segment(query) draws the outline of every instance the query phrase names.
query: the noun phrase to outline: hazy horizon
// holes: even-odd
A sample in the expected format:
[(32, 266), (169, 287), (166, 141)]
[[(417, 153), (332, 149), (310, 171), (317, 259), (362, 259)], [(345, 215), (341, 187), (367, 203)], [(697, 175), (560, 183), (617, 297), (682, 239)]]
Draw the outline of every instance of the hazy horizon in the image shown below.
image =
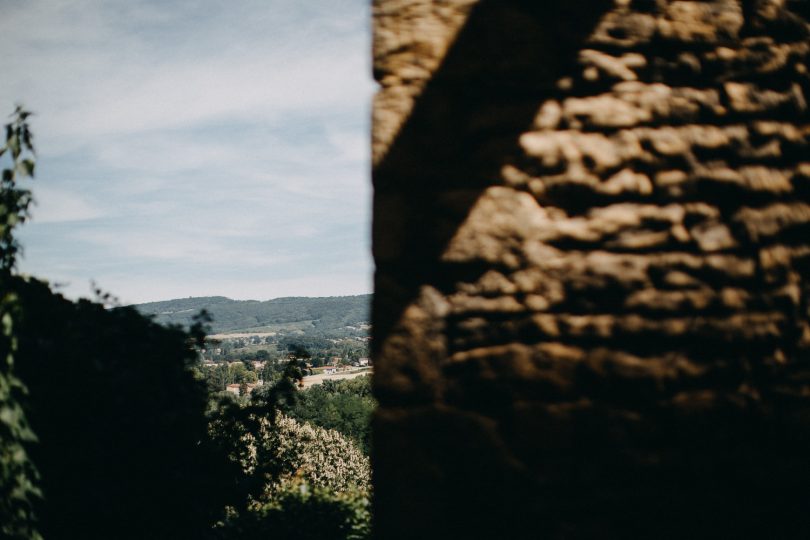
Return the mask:
[(204, 295), (183, 297), (159, 299), (135, 303), (131, 305), (137, 305), (158, 303), (183, 300), (206, 298), (224, 298), (228, 300), (243, 302), (244, 301), (266, 302), (290, 298), (322, 299), (323, 298), (340, 298), (362, 296), (372, 296), (374, 293), (359, 293), (357, 294), (335, 295), (311, 296), (305, 295), (283, 296), (268, 298), (235, 298), (219, 295)]

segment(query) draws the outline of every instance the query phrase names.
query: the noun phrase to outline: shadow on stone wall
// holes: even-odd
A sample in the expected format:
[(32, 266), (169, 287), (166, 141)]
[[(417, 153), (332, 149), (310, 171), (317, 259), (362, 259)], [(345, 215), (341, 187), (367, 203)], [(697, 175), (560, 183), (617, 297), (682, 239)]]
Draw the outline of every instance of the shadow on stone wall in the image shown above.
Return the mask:
[[(539, 2), (528, 0), (486, 0), (476, 3), (441, 64), (419, 96), (414, 107), (382, 161), (373, 169), (374, 207), (373, 243), (377, 268), (373, 309), (376, 392), (383, 408), (411, 407), (412, 417), (377, 422), (374, 448), (375, 520), (381, 538), (506, 538), (525, 518), (514, 514), (530, 511), (536, 494), (523, 477), (524, 472), (497, 442), (498, 436), (462, 413), (434, 410), (442, 390), (440, 366), (446, 353), (436, 312), (403, 316), (409, 308), (420, 311), (424, 289), (450, 292), (458, 280), (469, 280), (486, 270), (486, 266), (452, 265), (441, 259), (448, 245), (485, 189), (501, 183), (501, 169), (518, 154), (518, 136), (530, 128), (542, 102), (559, 94), (556, 82), (572, 72), (578, 51), (610, 1), (574, 0), (563, 2)], [(401, 516), (414, 516), (407, 529), (401, 528)], [(459, 442), (464, 441), (465, 452), (458, 452)]]
[[(810, 89), (807, 7), (799, 1), (756, 0), (551, 2), (378, 0), (374, 5), (408, 17), (442, 19), (446, 9), (472, 4), (465, 23), (373, 172), (375, 281), (374, 318), (375, 391), (380, 403), (374, 434), (375, 516), (378, 538), (805, 538), (808, 531), (810, 430), (810, 334), (809, 315), (810, 227), (807, 94)], [(432, 54), (418, 36), (391, 47), (411, 53), (408, 62), (391, 67), (405, 91), (421, 57)]]
[(556, 82), (574, 70), (577, 51), (611, 2), (607, 0), (571, 0), (564, 2), (536, 2), (529, 0), (484, 0), (475, 5), (445, 58), (424, 89), (392, 145), (373, 172), (374, 194), (373, 242), (377, 267), (374, 309), (375, 336), (387, 336), (407, 306), (415, 300), (421, 287), (428, 284), (445, 290), (457, 277), (446, 273), (440, 257), (484, 189), (500, 183), (501, 170), (517, 153), (517, 138), (530, 127), (542, 102), (559, 94)]

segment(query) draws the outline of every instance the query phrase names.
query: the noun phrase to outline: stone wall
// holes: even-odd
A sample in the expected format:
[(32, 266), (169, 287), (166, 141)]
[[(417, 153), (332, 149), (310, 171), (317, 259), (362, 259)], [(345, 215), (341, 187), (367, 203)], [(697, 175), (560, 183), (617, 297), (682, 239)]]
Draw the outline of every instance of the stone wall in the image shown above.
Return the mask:
[(809, 58), (810, 52), (810, 2), (783, 0), (548, 0), (374, 0), (374, 72), (380, 86), (374, 105), (374, 255), (377, 266), (374, 312), (375, 391), (381, 405), (374, 422), (375, 529), (379, 538), (810, 538), (810, 245)]

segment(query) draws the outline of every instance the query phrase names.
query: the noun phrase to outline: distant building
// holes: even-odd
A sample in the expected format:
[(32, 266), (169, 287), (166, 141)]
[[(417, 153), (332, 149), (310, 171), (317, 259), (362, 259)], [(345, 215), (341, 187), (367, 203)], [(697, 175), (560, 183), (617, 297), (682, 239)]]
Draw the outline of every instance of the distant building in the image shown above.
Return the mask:
[[(237, 396), (240, 396), (240, 390), (241, 384), (235, 383), (234, 384), (230, 384), (226, 386), (226, 391), (232, 393)], [(249, 393), (262, 384), (258, 382), (256, 383), (250, 383), (246, 384), (247, 391), (246, 394), (251, 394)]]
[(369, 358), (365, 357), (362, 357), (358, 359), (358, 365), (362, 367), (363, 366), (368, 366), (369, 364)]

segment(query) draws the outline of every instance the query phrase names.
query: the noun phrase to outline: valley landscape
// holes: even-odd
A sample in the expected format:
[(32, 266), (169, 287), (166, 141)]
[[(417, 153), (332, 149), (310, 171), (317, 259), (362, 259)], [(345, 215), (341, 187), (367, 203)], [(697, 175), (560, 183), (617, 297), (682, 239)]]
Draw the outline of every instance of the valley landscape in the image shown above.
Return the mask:
[(240, 396), (265, 383), (277, 380), (290, 359), (302, 360), (305, 370), (302, 384), (305, 388), (325, 381), (352, 378), (369, 372), (370, 295), (314, 298), (304, 297), (279, 298), (265, 301), (235, 300), (220, 296), (187, 298), (148, 303), (133, 306), (142, 314), (163, 325), (190, 328), (203, 310), (210, 318), (206, 346), (200, 350), (199, 374), (205, 378), (212, 392), (230, 391)]

